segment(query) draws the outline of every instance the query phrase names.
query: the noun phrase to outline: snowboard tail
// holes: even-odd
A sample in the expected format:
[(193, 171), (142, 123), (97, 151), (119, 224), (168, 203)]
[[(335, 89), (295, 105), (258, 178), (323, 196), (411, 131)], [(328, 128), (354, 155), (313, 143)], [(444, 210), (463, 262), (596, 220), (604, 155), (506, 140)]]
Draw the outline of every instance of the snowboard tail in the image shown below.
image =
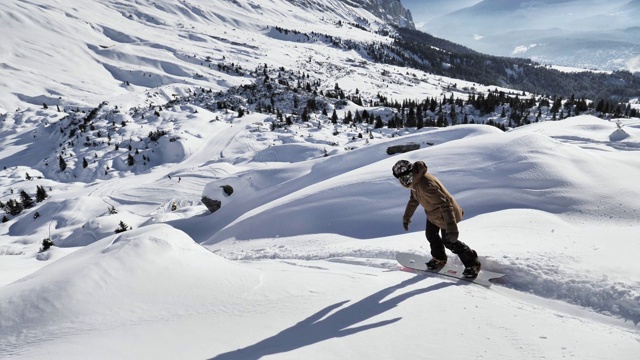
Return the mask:
[(494, 272), (481, 269), (477, 277), (473, 278), (468, 278), (463, 276), (463, 267), (449, 263), (445, 264), (442, 268), (431, 270), (427, 268), (426, 264), (430, 259), (421, 255), (410, 253), (396, 253), (396, 259), (403, 267), (409, 271), (419, 274), (427, 275), (432, 273), (458, 279), (463, 280), (487, 287), (492, 286), (490, 280), (500, 278), (504, 276), (504, 274)]

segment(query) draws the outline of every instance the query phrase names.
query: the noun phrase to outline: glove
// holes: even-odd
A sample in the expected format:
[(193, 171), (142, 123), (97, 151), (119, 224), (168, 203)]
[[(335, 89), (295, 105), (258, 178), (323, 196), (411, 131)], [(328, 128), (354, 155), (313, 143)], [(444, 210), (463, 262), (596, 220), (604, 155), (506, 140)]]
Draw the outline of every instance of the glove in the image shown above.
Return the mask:
[(450, 243), (454, 243), (458, 241), (459, 233), (460, 232), (447, 232), (447, 241)]
[(405, 230), (406, 231), (410, 230), (409, 229), (409, 222), (403, 221), (403, 227)]

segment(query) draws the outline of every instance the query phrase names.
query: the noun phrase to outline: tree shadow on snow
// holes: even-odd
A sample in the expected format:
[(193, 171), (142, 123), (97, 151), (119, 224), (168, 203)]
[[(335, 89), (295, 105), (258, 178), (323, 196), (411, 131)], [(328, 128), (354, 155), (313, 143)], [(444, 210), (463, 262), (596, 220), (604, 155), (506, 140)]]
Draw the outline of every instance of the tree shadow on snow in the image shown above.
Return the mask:
[(416, 283), (425, 278), (419, 276), (415, 276), (398, 284), (379, 291), (353, 304), (341, 307), (349, 302), (348, 300), (331, 305), (317, 312), (309, 317), (271, 337), (249, 346), (215, 356), (208, 360), (246, 360), (259, 359), (264, 356), (287, 352), (327, 340), (352, 335), (357, 333), (391, 324), (400, 321), (400, 317), (354, 327), (350, 327), (390, 310), (402, 302), (414, 296), (448, 287), (457, 283), (443, 282), (424, 288), (415, 290), (384, 300), (387, 296), (400, 289)]

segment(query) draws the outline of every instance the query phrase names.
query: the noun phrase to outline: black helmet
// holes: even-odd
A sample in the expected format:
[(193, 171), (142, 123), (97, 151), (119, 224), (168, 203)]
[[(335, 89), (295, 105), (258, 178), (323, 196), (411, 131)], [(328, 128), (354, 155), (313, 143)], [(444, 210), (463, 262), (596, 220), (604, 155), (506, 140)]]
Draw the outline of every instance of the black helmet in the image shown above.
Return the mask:
[(403, 186), (408, 187), (413, 181), (414, 176), (413, 171), (413, 164), (406, 160), (400, 160), (392, 167), (393, 174), (400, 182)]

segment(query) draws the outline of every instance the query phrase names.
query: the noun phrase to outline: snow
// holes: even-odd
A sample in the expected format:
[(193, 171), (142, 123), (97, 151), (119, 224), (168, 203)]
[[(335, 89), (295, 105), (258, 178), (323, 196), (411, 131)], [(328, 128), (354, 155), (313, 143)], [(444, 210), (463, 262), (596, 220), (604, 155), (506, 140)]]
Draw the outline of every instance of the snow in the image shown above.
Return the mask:
[[(257, 359), (524, 358), (635, 359), (640, 349), (640, 266), (638, 262), (640, 225), (640, 119), (601, 119), (588, 115), (532, 124), (504, 132), (486, 125), (463, 125), (441, 128), (371, 130), (365, 126), (334, 125), (322, 116), (271, 131), (272, 116), (253, 112), (244, 116), (191, 103), (164, 107), (158, 117), (150, 110), (143, 118), (127, 110), (161, 105), (202, 85), (215, 91), (250, 82), (248, 76), (235, 76), (199, 65), (207, 54), (250, 69), (258, 65), (312, 68), (330, 90), (337, 81), (342, 88), (403, 98), (440, 96), (447, 84), (484, 87), (413, 71), (370, 63), (359, 54), (318, 43), (296, 43), (288, 37), (279, 40), (263, 26), (285, 17), (292, 27), (306, 32), (336, 30), (333, 19), (348, 19), (349, 9), (339, 5), (331, 17), (319, 10), (296, 14), (291, 2), (175, 2), (156, 0), (155, 6), (106, 1), (48, 5), (11, 1), (0, 3), (1, 29), (15, 36), (1, 46), (0, 62), (9, 80), (0, 89), (0, 201), (14, 200), (21, 189), (33, 195), (37, 185), (46, 188), (49, 198), (0, 225), (0, 358), (23, 359), (61, 358), (68, 359)], [(417, 210), (408, 233), (402, 229), (401, 219), (409, 194), (391, 175), (391, 166), (399, 159), (423, 160), (466, 210), (459, 237), (479, 253), (484, 269), (507, 274), (489, 289), (437, 276), (417, 276), (399, 270), (394, 253), (412, 251), (428, 255), (423, 212)], [(105, 101), (94, 123), (98, 129), (113, 128), (111, 144), (57, 146), (70, 140), (57, 130), (72, 121), (56, 109), (56, 98), (62, 108), (93, 107)], [(422, 147), (407, 154), (387, 155), (386, 147), (412, 142)], [(222, 201), (221, 209), (211, 214), (201, 202), (202, 195)], [(125, 164), (129, 144), (141, 151), (134, 166)], [(379, 36), (344, 27), (352, 38)], [(50, 237), (57, 245), (40, 253), (41, 240)], [(69, 167), (61, 173), (56, 158), (63, 151)], [(149, 131), (167, 130), (157, 142), (147, 139)], [(55, 76), (47, 76), (41, 61), (47, 61)], [(114, 233), (122, 221), (132, 230)], [(77, 59), (71, 66), (58, 50)], [(363, 108), (350, 103), (340, 113)], [(223, 185), (233, 186), (232, 195), (223, 194)], [(150, 157), (147, 165), (140, 162), (142, 154)], [(45, 59), (37, 59), (41, 51), (51, 54)], [(126, 73), (131, 85), (121, 86)], [(43, 35), (57, 44), (37, 40)], [(370, 107), (371, 113), (390, 110)], [(92, 160), (82, 167), (82, 156)], [(461, 265), (453, 254), (448, 260)]]

